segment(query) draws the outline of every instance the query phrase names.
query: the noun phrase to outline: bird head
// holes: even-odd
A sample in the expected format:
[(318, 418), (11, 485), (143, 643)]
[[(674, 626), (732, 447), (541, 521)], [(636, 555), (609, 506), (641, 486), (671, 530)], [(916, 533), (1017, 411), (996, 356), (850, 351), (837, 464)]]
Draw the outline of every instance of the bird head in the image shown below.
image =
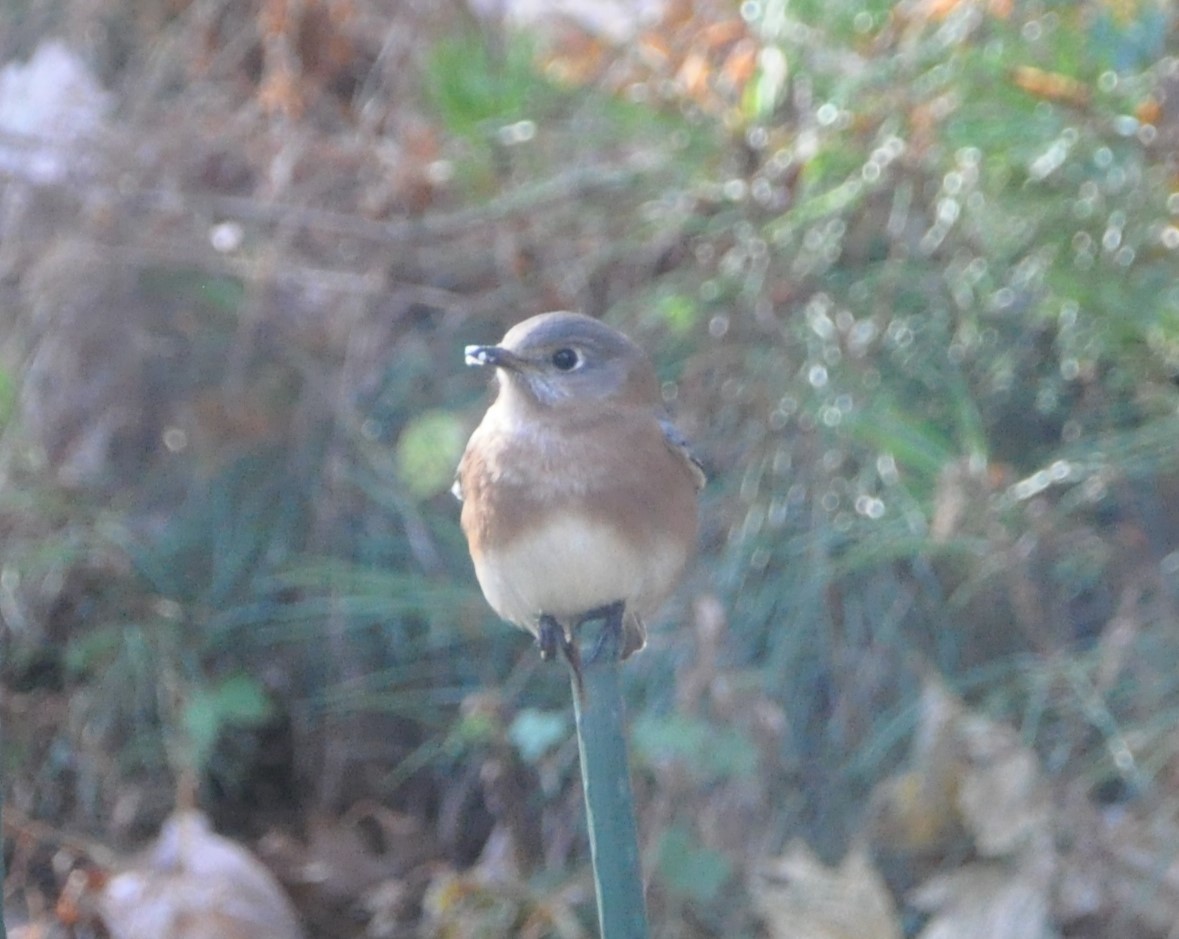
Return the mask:
[(567, 312), (553, 312), (532, 317), (511, 328), (498, 345), (465, 347), (465, 360), (468, 365), (496, 368), (502, 387), (511, 393), (522, 394), (529, 402), (545, 408), (565, 408), (587, 403), (622, 402), (655, 405), (659, 399), (658, 385), (652, 365), (644, 352), (622, 333), (588, 316)]

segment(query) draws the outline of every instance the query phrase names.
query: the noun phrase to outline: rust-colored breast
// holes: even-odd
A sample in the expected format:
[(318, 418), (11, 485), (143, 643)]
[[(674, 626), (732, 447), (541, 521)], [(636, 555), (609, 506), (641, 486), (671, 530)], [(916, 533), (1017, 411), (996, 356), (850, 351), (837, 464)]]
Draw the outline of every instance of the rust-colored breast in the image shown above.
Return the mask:
[(615, 525), (623, 538), (640, 547), (656, 537), (675, 536), (694, 543), (697, 525), (696, 478), (688, 459), (669, 445), (655, 416), (644, 410), (611, 410), (594, 419), (562, 426), (552, 418), (532, 420), (528, 431), (502, 420), (494, 405), (473, 435), (460, 464), (459, 473), (464, 502), (462, 522), (473, 551), (509, 543), (529, 528), (542, 523), (547, 512), (575, 511)]
[[(600, 408), (593, 414), (531, 415), (526, 424), (493, 405), (472, 437), (458, 469), (464, 501), (461, 520), (485, 594), (498, 613), (523, 625), (541, 611), (530, 607), (536, 603), (605, 592), (602, 582), (614, 580), (613, 571), (600, 555), (616, 536), (618, 594), (598, 601), (628, 600), (638, 614), (650, 615), (670, 591), (694, 549), (697, 530), (696, 480), (688, 459), (667, 441), (655, 413), (645, 408)], [(534, 584), (534, 572), (542, 572), (550, 583)], [(578, 538), (578, 523), (585, 529), (586, 538)], [(578, 551), (594, 551), (594, 557), (579, 556)], [(559, 542), (546, 535), (561, 531)], [(559, 560), (551, 555), (555, 543), (560, 554)]]

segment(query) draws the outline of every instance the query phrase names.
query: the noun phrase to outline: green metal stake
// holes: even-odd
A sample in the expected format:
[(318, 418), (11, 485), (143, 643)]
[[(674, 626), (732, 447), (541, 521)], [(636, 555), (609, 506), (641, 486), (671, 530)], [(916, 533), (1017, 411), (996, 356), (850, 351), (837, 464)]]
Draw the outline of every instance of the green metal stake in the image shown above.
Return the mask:
[(588, 632), (586, 646), (597, 654), (580, 666), (580, 682), (571, 664), (574, 705), (599, 920), (602, 939), (648, 939), (648, 930), (636, 825), (629, 773), (623, 700), (619, 680), (619, 630), (593, 620), (600, 633)]

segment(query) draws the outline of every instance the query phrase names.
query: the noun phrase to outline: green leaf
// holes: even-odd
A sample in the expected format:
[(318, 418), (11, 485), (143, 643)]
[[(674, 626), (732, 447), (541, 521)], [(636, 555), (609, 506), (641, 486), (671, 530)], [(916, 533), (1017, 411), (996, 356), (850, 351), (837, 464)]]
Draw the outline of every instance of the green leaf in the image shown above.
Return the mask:
[(188, 301), (198, 303), (210, 310), (226, 314), (236, 314), (245, 302), (246, 290), (244, 283), (237, 278), (225, 276), (211, 276), (202, 270), (153, 267), (142, 271), (139, 276), (141, 288), (151, 297), (183, 298)]
[(116, 656), (123, 641), (124, 625), (109, 625), (100, 625), (71, 637), (66, 649), (64, 659), (67, 672), (72, 676), (77, 677), (92, 669), (110, 661)]
[(777, 47), (769, 46), (761, 54), (755, 79), (746, 86), (742, 103), (742, 110), (747, 120), (754, 121), (764, 121), (770, 119), (783, 99), (789, 74), (785, 55)]
[(932, 422), (906, 413), (901, 408), (887, 404), (877, 404), (860, 419), (849, 423), (853, 434), (861, 441), (893, 456), (898, 463), (932, 480), (955, 455), (955, 450), (940, 429)]
[(664, 832), (660, 840), (657, 857), (658, 870), (668, 891), (675, 896), (705, 904), (713, 902), (733, 874), (732, 863), (719, 852), (701, 845), (692, 832), (682, 825), (673, 825)]
[(512, 722), (508, 730), (508, 737), (526, 762), (535, 763), (548, 752), (569, 739), (571, 729), (566, 713), (562, 711), (546, 711), (530, 708), (521, 711)]
[(469, 712), (461, 714), (451, 727), (446, 740), (446, 749), (451, 754), (457, 756), (467, 753), (471, 749), (488, 745), (501, 738), (503, 731), (499, 717), (487, 709), (475, 708)]
[(441, 410), (432, 410), (424, 413), (409, 422), (401, 434), (397, 443), (396, 454), (399, 475), (414, 496), (418, 498), (428, 498), (442, 492), (452, 484), (455, 468), (465, 445), (465, 426), (455, 414)]
[(533, 64), (533, 47), (521, 34), (506, 34), (503, 47), (493, 47), (493, 43), (480, 34), (467, 33), (443, 40), (433, 50), (429, 58), (426, 75), (426, 91), (449, 130), (460, 136), (477, 137), (487, 133), (491, 125), (516, 121), (528, 116), (540, 97), (552, 92), (551, 87), (537, 74)]
[(236, 674), (213, 686), (197, 688), (190, 695), (183, 710), (182, 723), (187, 739), (189, 753), (195, 767), (200, 769), (208, 762), (221, 732), (229, 727), (255, 725), (267, 719), (272, 712), (271, 702), (261, 685), (255, 679), (243, 674)]
[(258, 680), (244, 674), (238, 674), (228, 678), (214, 689), (214, 698), (226, 723), (243, 724), (257, 724), (269, 718), (272, 712), (271, 702)]
[(663, 716), (644, 713), (636, 720), (633, 730), (633, 741), (638, 755), (650, 764), (680, 761), (696, 775), (707, 782), (731, 778), (751, 778), (757, 772), (758, 754), (756, 747), (741, 730), (729, 727), (722, 733), (708, 721), (676, 714)]
[(661, 320), (672, 333), (678, 337), (688, 336), (701, 316), (701, 308), (694, 296), (680, 292), (665, 294), (658, 298), (657, 305)]

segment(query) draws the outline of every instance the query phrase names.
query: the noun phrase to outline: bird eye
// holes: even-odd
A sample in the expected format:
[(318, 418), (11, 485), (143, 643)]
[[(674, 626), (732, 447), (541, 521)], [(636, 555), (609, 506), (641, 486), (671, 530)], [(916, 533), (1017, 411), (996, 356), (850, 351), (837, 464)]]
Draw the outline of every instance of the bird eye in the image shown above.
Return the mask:
[(575, 350), (570, 348), (561, 348), (554, 352), (551, 359), (553, 365), (559, 370), (564, 371), (568, 371), (572, 370), (578, 366), (580, 362), (580, 358)]

